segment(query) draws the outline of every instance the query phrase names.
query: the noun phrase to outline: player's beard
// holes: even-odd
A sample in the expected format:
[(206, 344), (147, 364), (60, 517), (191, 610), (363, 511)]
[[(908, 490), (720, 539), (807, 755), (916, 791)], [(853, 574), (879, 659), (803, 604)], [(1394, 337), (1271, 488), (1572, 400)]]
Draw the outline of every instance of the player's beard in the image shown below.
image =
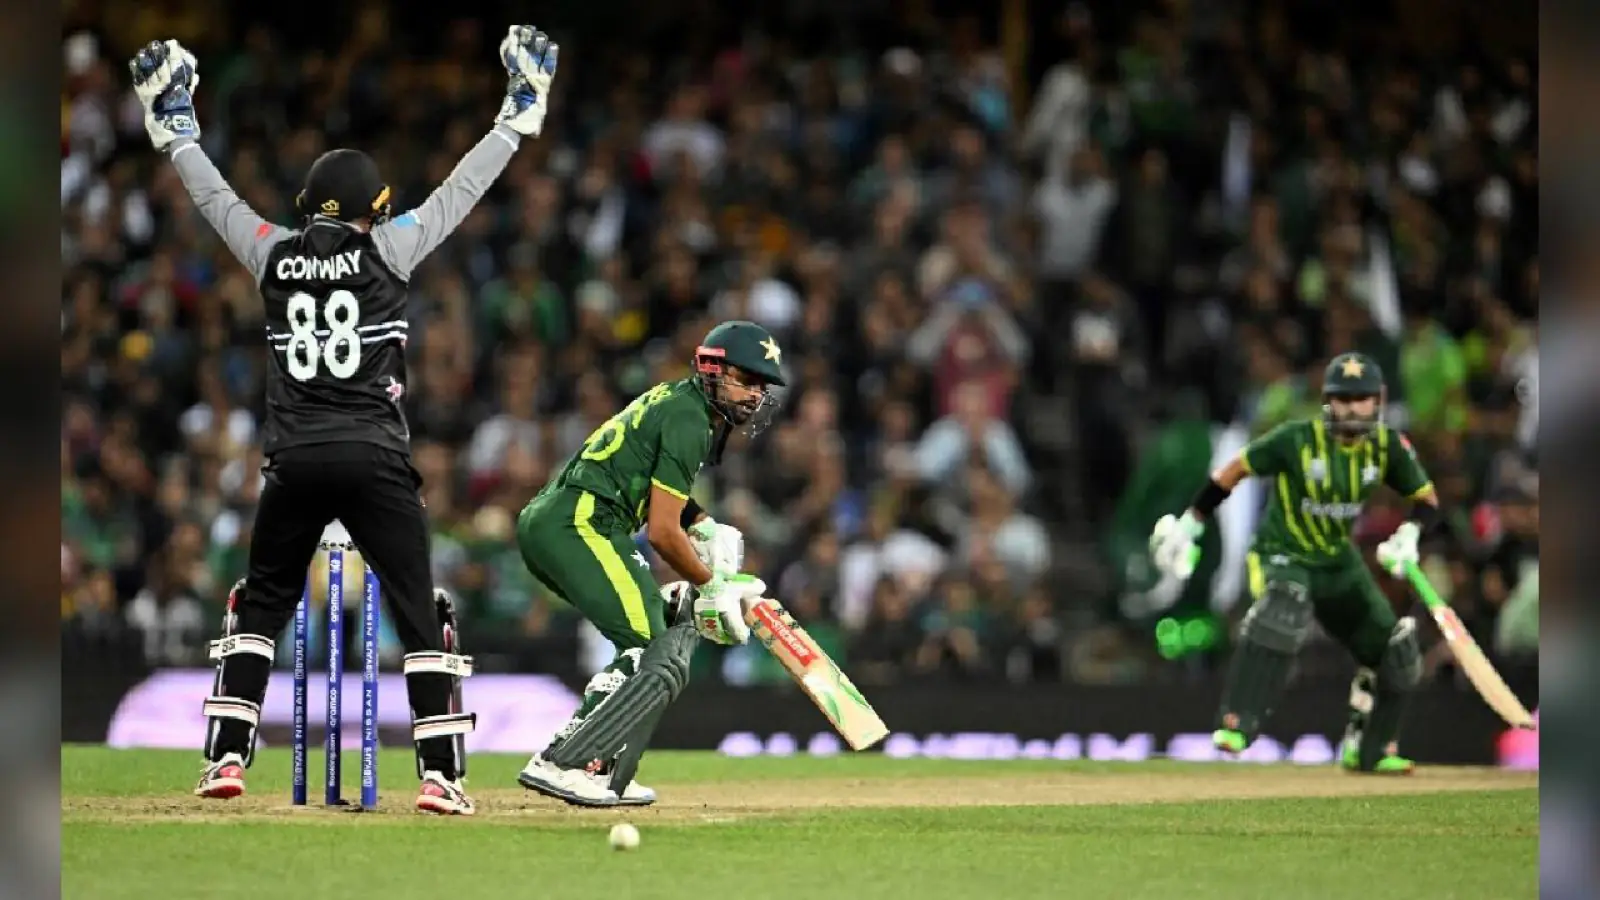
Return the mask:
[(766, 429), (771, 423), (781, 403), (781, 398), (777, 388), (769, 385), (756, 397), (744, 402), (736, 402), (726, 398), (718, 388), (716, 407), (734, 429), (742, 431), (749, 437), (753, 437)]
[(1362, 416), (1352, 413), (1342, 417), (1336, 414), (1331, 404), (1325, 404), (1322, 411), (1330, 429), (1337, 437), (1349, 439), (1358, 439), (1375, 432), (1381, 415), (1381, 408), (1374, 411), (1371, 416)]

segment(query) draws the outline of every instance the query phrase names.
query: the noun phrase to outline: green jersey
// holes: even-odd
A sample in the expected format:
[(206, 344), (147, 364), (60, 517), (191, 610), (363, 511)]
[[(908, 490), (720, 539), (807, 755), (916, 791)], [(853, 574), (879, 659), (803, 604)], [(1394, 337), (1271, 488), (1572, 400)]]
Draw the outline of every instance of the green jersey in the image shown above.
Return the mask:
[(689, 378), (654, 386), (596, 429), (585, 441), (583, 448), (565, 464), (557, 477), (545, 488), (546, 492), (566, 486), (586, 491), (629, 518), (634, 532), (645, 522), (652, 485), (687, 500), (699, 470), (710, 455), (714, 426), (711, 408), (702, 390)]
[(1330, 435), (1322, 418), (1286, 422), (1249, 443), (1241, 454), (1245, 471), (1266, 481), (1269, 502), (1254, 539), (1253, 550), (1262, 555), (1285, 555), (1303, 564), (1328, 565), (1344, 558), (1355, 523), (1373, 490), (1384, 484), (1413, 499), (1432, 486), (1408, 439), (1398, 431), (1380, 423), (1374, 433), (1353, 444), (1343, 444)]

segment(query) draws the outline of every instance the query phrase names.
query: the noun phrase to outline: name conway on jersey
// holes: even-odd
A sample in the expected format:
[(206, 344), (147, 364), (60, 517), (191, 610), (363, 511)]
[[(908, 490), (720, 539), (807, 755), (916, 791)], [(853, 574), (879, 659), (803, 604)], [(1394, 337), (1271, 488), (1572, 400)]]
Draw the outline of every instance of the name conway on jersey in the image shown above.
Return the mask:
[(384, 263), (370, 235), (337, 222), (316, 221), (272, 248), (260, 287), (264, 303), (271, 372), (267, 385), (266, 452), (299, 444), (365, 440), (405, 452), (410, 435), (401, 404), (406, 376), (405, 348), (407, 327), (405, 286)]
[[(504, 168), (519, 144), (519, 135), (500, 124), (470, 150), (447, 179), (417, 209), (365, 231), (339, 219), (337, 204), (310, 219), (303, 229), (289, 229), (263, 221), (232, 190), (211, 161), (190, 142), (172, 150), (172, 162), (198, 208), (256, 280), (262, 295), (270, 357), (262, 451), (269, 455), (287, 447), (336, 442), (369, 443), (408, 453), (410, 435), (401, 404), (406, 390), (407, 285), (416, 266), (450, 235)], [(387, 188), (373, 208), (388, 202)]]

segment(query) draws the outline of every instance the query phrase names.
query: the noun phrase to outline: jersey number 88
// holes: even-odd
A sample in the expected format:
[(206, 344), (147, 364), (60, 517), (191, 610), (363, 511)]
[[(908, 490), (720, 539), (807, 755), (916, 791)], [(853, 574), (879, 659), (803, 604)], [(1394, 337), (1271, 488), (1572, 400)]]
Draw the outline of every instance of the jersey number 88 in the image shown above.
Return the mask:
[(310, 295), (302, 292), (293, 294), (288, 301), (286, 311), (291, 335), (286, 346), (286, 369), (295, 380), (306, 381), (318, 376), (320, 367), (335, 378), (342, 380), (352, 377), (359, 368), (361, 356), (361, 341), (357, 326), (360, 320), (359, 302), (352, 292), (342, 289), (331, 292), (323, 306), (320, 317), (327, 323), (326, 340), (319, 345), (317, 329), (317, 300)]

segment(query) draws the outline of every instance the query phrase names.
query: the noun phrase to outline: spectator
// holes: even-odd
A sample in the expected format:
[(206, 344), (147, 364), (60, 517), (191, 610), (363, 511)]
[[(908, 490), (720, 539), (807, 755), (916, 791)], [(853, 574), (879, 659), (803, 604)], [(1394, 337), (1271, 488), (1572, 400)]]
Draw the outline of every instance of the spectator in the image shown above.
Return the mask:
[(1102, 230), (1117, 201), (1117, 186), (1107, 175), (1102, 154), (1093, 145), (1074, 149), (1068, 162), (1052, 160), (1047, 173), (1036, 189), (1033, 198), (1034, 210), (1040, 221), (1040, 245), (1037, 253), (1038, 275), (1048, 282), (1075, 284), (1098, 259)]
[(1430, 432), (1442, 430), (1459, 434), (1467, 427), (1466, 364), (1457, 341), (1424, 310), (1407, 309), (1406, 334), (1401, 350), (1401, 370), (1399, 374), (1404, 386), (1408, 424), (1415, 430)]
[(979, 383), (965, 383), (955, 390), (950, 413), (936, 421), (923, 436), (916, 450), (918, 471), (925, 483), (945, 483), (971, 462), (979, 462), (991, 469), (1007, 490), (1017, 494), (1026, 490), (1032, 478), (1032, 473), (1016, 436), (1009, 424), (994, 417), (988, 391)]
[(1049, 540), (1043, 525), (1036, 519), (1017, 510), (1015, 498), (985, 469), (973, 468), (968, 475), (971, 513), (959, 528), (957, 560), (970, 568), (983, 558), (992, 558), (1002, 564), (1011, 583), (1018, 586), (1030, 583), (1044, 575), (1049, 563)]
[(962, 578), (954, 576), (943, 579), (922, 619), (923, 639), (916, 656), (916, 667), (924, 672), (961, 676), (974, 676), (980, 674), (991, 664), (984, 645), (988, 630), (987, 613), (981, 608), (973, 584)]
[(917, 650), (920, 645), (920, 635), (912, 619), (913, 609), (905, 591), (893, 578), (880, 578), (872, 587), (870, 612), (852, 644), (852, 657), (857, 667), (857, 680), (868, 685), (890, 683), (913, 666)]

